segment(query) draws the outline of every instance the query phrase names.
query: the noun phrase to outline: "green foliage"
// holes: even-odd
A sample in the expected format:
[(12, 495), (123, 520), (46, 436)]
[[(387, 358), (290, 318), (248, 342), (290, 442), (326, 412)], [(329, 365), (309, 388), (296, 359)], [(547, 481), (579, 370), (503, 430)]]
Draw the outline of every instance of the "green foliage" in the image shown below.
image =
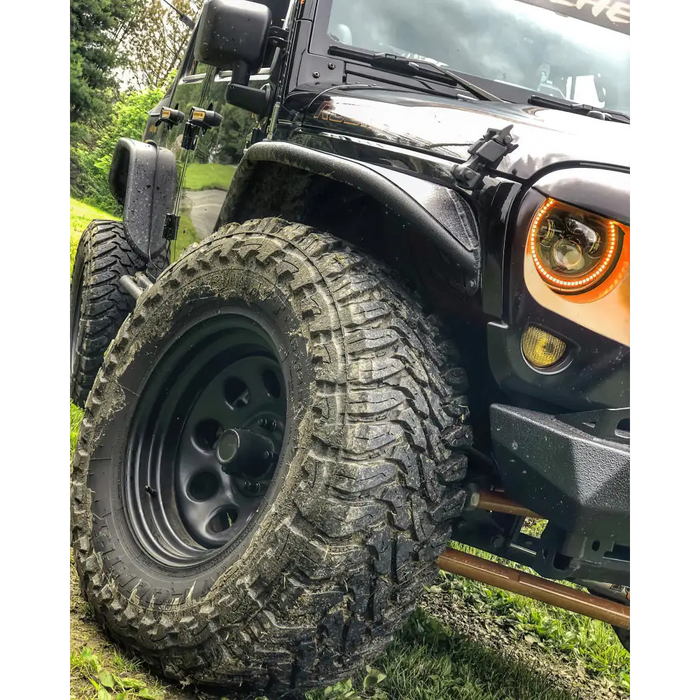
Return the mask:
[(96, 692), (91, 696), (91, 700), (163, 700), (164, 694), (159, 688), (153, 687), (141, 679), (122, 675), (105, 667), (107, 660), (101, 655), (88, 646), (84, 646), (78, 651), (72, 651), (70, 659), (71, 675), (88, 682)]
[(79, 431), (83, 415), (83, 411), (71, 402), (70, 407), (70, 454), (73, 454), (77, 441)]
[(526, 518), (524, 526), (521, 529), (522, 532), (531, 536), (539, 538), (541, 537), (549, 521), (542, 519)]
[(98, 117), (100, 112), (105, 110), (109, 104), (110, 92), (117, 86), (112, 72), (118, 61), (117, 53), (118, 45), (115, 33), (119, 26), (131, 16), (138, 0), (70, 0), (70, 90), (71, 122)]
[(119, 26), (131, 16), (137, 0), (69, 0), (67, 9), (68, 15), (68, 186), (72, 186), (80, 174), (81, 164), (75, 148), (78, 144), (90, 144), (92, 130), (102, 124), (108, 114), (116, 87), (114, 70), (118, 63), (116, 33)]
[(109, 190), (108, 175), (115, 146), (119, 138), (124, 137), (141, 140), (149, 112), (163, 98), (163, 90), (154, 89), (143, 92), (132, 92), (123, 94), (115, 104), (107, 121), (98, 129), (83, 128), (74, 130), (75, 139), (71, 147), (71, 194), (82, 199), (115, 215), (120, 215), (120, 209)]

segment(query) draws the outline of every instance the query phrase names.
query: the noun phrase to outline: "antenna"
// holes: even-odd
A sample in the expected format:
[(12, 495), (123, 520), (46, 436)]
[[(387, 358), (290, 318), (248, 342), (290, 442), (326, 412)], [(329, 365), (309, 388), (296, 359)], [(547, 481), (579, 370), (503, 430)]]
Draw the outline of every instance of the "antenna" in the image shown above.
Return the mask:
[(180, 20), (192, 31), (195, 27), (195, 22), (188, 16), (182, 12), (167, 0), (161, 0), (167, 5), (171, 8), (177, 13)]

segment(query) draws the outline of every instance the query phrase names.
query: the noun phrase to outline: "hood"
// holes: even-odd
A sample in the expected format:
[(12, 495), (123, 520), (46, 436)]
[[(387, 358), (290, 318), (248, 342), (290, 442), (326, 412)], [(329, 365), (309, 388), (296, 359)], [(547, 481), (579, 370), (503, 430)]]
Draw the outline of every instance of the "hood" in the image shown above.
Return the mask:
[(629, 168), (629, 125), (535, 106), (485, 101), (458, 100), (400, 91), (368, 88), (344, 92), (340, 90), (319, 95), (310, 106), (304, 121), (307, 125), (355, 136), (382, 140), (406, 147), (426, 149), (437, 154), (464, 161), (469, 158), (468, 148), (486, 133), (488, 128), (500, 129), (509, 124), (515, 125), (512, 132), (519, 147), (503, 159), (498, 169), (505, 175), (511, 174), (523, 179), (529, 179), (543, 168), (560, 163), (594, 163), (606, 166)]

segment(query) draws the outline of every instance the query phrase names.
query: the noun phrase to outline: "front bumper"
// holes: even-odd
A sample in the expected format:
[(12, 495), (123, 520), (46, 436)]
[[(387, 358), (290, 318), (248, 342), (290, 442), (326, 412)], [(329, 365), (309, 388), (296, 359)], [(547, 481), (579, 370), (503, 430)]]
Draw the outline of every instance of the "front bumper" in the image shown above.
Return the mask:
[(566, 532), (621, 545), (630, 545), (630, 485), (629, 409), (605, 409), (557, 416), (495, 403), (490, 408), (492, 443), (498, 471), (507, 495), (539, 514)]

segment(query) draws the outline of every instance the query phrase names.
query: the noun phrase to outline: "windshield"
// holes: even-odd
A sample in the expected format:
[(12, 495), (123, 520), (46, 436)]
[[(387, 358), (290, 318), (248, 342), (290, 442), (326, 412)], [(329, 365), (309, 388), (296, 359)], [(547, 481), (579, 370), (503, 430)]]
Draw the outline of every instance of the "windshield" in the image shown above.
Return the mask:
[[(491, 90), (498, 95), (498, 85), (512, 85), (543, 94), (629, 114), (629, 47), (628, 22), (622, 32), (602, 25), (606, 15), (589, 6), (606, 4), (577, 0), (431, 0), (421, 3), (398, 0), (333, 0), (328, 28), (330, 43), (339, 43), (373, 51), (435, 61), (453, 70), (492, 81)], [(624, 6), (629, 19), (629, 3), (615, 2), (614, 6)], [(591, 16), (585, 21), (579, 17), (585, 11)], [(557, 11), (541, 6), (548, 4)]]

